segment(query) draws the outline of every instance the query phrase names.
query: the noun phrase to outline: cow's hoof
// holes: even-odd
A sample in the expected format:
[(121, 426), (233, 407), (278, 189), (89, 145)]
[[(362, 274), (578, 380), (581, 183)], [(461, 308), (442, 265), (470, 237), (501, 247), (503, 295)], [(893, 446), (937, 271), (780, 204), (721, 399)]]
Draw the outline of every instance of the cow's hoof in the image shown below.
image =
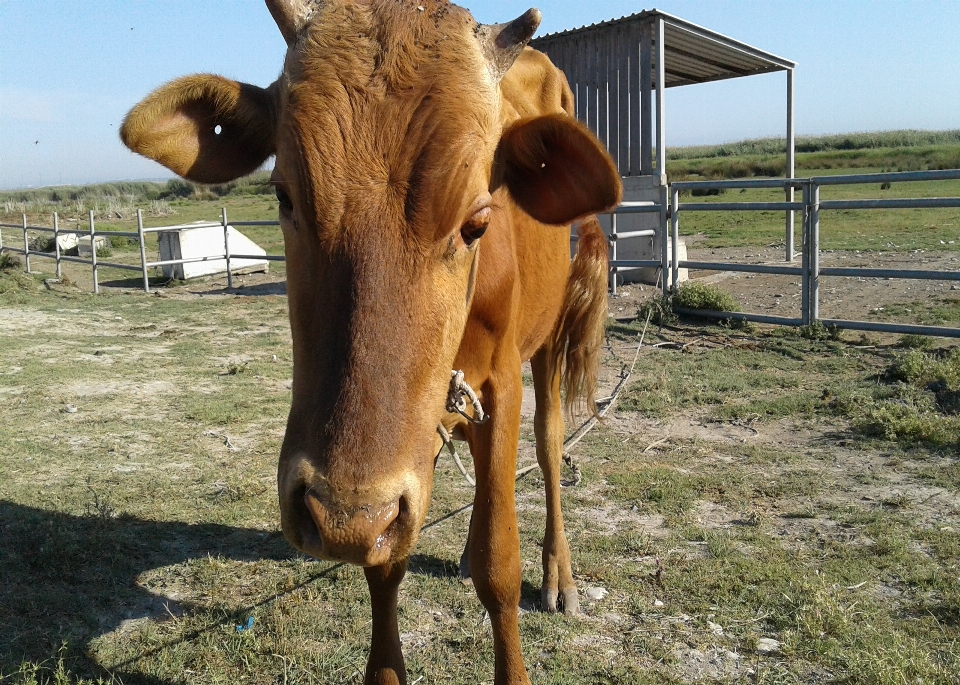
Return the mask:
[(542, 610), (548, 613), (557, 613), (561, 611), (568, 616), (573, 616), (579, 614), (579, 601), (576, 587), (572, 586), (560, 592), (554, 589), (546, 588), (542, 588), (541, 595)]
[(473, 584), (470, 567), (469, 556), (466, 550), (465, 550), (461, 557), (459, 565), (459, 574), (462, 584), (469, 586)]
[(562, 590), (562, 605), (563, 613), (567, 616), (574, 616), (579, 614), (579, 603), (578, 592), (576, 586), (572, 586)]

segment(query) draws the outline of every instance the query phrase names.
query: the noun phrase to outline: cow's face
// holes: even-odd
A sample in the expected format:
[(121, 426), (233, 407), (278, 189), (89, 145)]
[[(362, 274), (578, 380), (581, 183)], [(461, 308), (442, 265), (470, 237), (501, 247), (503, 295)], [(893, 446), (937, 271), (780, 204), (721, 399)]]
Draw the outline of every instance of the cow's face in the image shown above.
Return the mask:
[(492, 192), (505, 185), (516, 203), (541, 222), (560, 224), (616, 202), (616, 173), (595, 140), (573, 121), (559, 115), (521, 121), (502, 131), (499, 82), (540, 21), (535, 9), (508, 25), (481, 28), (466, 11), (438, 0), (309, 3), (302, 0), (267, 1), (290, 47), (281, 77), (266, 91), (215, 77), (190, 77), (163, 87), (132, 111), (122, 130), (125, 143), (191, 179), (212, 182), (245, 174), (275, 152), (274, 173), (287, 258), (287, 285), (294, 350), (293, 400), (279, 466), (279, 494), (283, 532), (296, 547), (314, 556), (373, 566), (408, 556), (427, 512), (451, 367), (466, 325), (484, 232), (510, 226), (493, 205)]

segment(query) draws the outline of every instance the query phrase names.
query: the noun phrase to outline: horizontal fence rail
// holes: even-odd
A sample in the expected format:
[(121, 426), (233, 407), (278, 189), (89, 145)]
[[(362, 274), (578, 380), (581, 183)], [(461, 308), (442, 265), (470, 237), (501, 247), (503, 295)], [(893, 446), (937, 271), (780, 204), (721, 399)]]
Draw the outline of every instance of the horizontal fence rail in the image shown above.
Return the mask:
[[(960, 208), (960, 197), (884, 199), (820, 200), (821, 186), (960, 180), (960, 169), (946, 170), (824, 176), (801, 179), (775, 178), (677, 182), (661, 188), (659, 201), (627, 201), (605, 214), (611, 215), (610, 252), (610, 285), (615, 293), (617, 270), (643, 268), (660, 269), (660, 286), (667, 296), (678, 282), (679, 268), (801, 277), (801, 311), (799, 317), (763, 315), (752, 313), (675, 309), (680, 313), (704, 317), (796, 326), (817, 323), (855, 330), (960, 337), (959, 328), (820, 318), (819, 311), (819, 278), (826, 277), (901, 279), (960, 282), (960, 271), (948, 271), (820, 266), (820, 211)], [(98, 267), (105, 267), (141, 272), (144, 292), (150, 292), (148, 269), (225, 259), (228, 288), (232, 288), (233, 260), (286, 261), (283, 255), (230, 254), (228, 238), (229, 227), (279, 226), (279, 221), (250, 221), (228, 222), (225, 207), (219, 221), (144, 228), (141, 210), (137, 210), (137, 231), (97, 231), (92, 210), (85, 230), (60, 228), (58, 214), (53, 214), (53, 227), (29, 225), (25, 214), (20, 224), (0, 223), (0, 249), (24, 255), (26, 269), (29, 273), (31, 256), (56, 260), (57, 278), (61, 278), (61, 262), (82, 263), (91, 267), (95, 292), (99, 292)], [(802, 215), (802, 265), (751, 264), (674, 259), (679, 253), (679, 216), (685, 212), (728, 212), (733, 211), (799, 211)], [(209, 256), (155, 261), (146, 259), (145, 235), (166, 231), (220, 227), (224, 234), (223, 251)], [(679, 202), (680, 191), (727, 189), (779, 189), (789, 193), (801, 189), (803, 200), (779, 202)], [(104, 262), (97, 257), (96, 242), (97, 237), (121, 237), (135, 239), (139, 242), (140, 265)], [(652, 238), (660, 241), (660, 259), (617, 259), (617, 242), (633, 238)], [(659, 214), (659, 228), (617, 232), (617, 215)], [(58, 237), (65, 235), (90, 236), (91, 257), (61, 255)], [(54, 234), (54, 253), (30, 250), (30, 233)], [(3, 229), (22, 232), (22, 246), (3, 244)], [(789, 247), (788, 262), (794, 257)], [(787, 243), (792, 246), (792, 231)]]
[[(801, 317), (793, 318), (729, 312), (677, 310), (681, 313), (719, 319), (741, 320), (788, 325), (808, 325), (816, 323), (854, 330), (953, 337), (960, 337), (960, 328), (821, 318), (819, 313), (820, 293), (820, 277), (825, 276), (836, 277), (960, 281), (960, 271), (947, 271), (820, 266), (820, 211), (960, 208), (960, 197), (835, 200), (820, 201), (820, 187), (901, 182), (924, 182), (960, 179), (960, 170), (925, 171), (826, 176), (803, 179), (762, 179), (746, 180), (679, 182), (670, 185), (669, 237), (673, 254), (677, 254), (679, 243), (679, 215), (683, 212), (798, 210), (802, 212), (802, 256), (800, 268), (764, 264), (718, 263), (679, 259), (669, 266), (665, 259), (661, 269), (672, 269), (673, 283), (677, 282), (678, 268), (801, 276)], [(679, 203), (680, 191), (735, 189), (733, 188), (801, 189), (803, 196), (802, 202), (753, 202)], [(667, 226), (661, 229), (663, 240), (667, 239)]]

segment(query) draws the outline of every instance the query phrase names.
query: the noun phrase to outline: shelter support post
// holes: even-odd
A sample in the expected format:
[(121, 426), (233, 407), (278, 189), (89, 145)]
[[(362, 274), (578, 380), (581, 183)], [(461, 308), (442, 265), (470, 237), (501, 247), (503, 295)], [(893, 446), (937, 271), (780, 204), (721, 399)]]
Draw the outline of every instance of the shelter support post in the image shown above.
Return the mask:
[(142, 210), (137, 208), (137, 223), (142, 275), (144, 292), (149, 294), (150, 290), (145, 245), (145, 238), (142, 215)]
[(88, 214), (89, 222), (89, 229), (91, 256), (91, 260), (93, 284), (93, 290), (94, 294), (99, 294), (98, 271), (96, 239), (95, 228), (94, 211), (90, 209)]
[[(787, 119), (786, 142), (786, 161), (785, 176), (792, 180), (795, 176), (795, 141), (794, 118), (794, 69), (787, 69)], [(795, 219), (794, 210), (786, 210), (786, 227), (785, 240), (786, 262), (794, 262), (795, 247), (794, 243), (795, 235)], [(786, 190), (786, 202), (794, 202), (795, 190), (791, 184)]]
[(224, 251), (227, 276), (227, 289), (232, 291), (233, 287), (231, 265), (231, 260), (229, 244), (229, 228), (227, 218), (227, 212), (225, 207), (222, 207), (221, 214), (221, 221), (223, 229), (224, 243)]
[(53, 222), (54, 242), (56, 266), (56, 280), (62, 280), (61, 252), (59, 238), (59, 227), (58, 212), (53, 212)]
[(652, 79), (652, 26), (648, 23), (644, 23), (641, 28), (639, 88), (638, 97), (640, 101), (640, 175), (648, 175), (652, 174), (652, 136), (653, 132), (651, 99)]
[(665, 53), (664, 22), (663, 18), (658, 16), (655, 25), (656, 61), (657, 72), (655, 85), (656, 89), (656, 170), (660, 177), (661, 186), (667, 183), (666, 173), (665, 112), (664, 94), (666, 77), (665, 68)]
[(27, 218), (25, 212), (22, 215), (22, 225), (23, 239), (25, 263), (25, 273), (31, 273), (30, 264), (30, 255), (27, 228)]

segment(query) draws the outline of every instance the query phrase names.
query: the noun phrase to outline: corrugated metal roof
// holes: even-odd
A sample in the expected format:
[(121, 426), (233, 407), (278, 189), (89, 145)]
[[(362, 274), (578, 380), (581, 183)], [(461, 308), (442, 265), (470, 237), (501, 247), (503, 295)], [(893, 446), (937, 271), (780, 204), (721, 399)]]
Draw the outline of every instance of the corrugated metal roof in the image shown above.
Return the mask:
[[(680, 86), (785, 70), (795, 68), (796, 63), (735, 40), (673, 16), (653, 9), (618, 19), (547, 35), (531, 41), (532, 46), (548, 54), (554, 62), (570, 76), (571, 71), (583, 71), (588, 65), (571, 63), (579, 60), (577, 46), (587, 43), (602, 45), (616, 43), (618, 48), (626, 43), (639, 47), (641, 26), (661, 18), (664, 23), (665, 87)], [(652, 82), (656, 83), (655, 63)], [(608, 47), (601, 47), (601, 52), (608, 52)]]

